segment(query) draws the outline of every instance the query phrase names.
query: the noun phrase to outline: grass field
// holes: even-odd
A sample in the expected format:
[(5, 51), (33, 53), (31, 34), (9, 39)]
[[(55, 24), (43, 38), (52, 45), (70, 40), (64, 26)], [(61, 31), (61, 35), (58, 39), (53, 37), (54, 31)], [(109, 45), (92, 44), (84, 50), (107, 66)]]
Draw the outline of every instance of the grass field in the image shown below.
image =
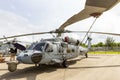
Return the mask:
[(87, 54), (120, 54), (120, 51), (92, 51)]

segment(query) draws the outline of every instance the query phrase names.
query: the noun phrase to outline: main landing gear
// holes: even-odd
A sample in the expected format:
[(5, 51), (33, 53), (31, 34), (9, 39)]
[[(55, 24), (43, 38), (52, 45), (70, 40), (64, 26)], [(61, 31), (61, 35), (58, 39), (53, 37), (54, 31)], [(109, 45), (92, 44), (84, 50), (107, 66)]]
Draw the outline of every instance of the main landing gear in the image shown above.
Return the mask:
[(62, 65), (62, 67), (67, 68), (68, 66), (67, 60), (65, 60), (67, 59), (63, 60)]
[(88, 58), (88, 54), (86, 53), (85, 52), (85, 57)]

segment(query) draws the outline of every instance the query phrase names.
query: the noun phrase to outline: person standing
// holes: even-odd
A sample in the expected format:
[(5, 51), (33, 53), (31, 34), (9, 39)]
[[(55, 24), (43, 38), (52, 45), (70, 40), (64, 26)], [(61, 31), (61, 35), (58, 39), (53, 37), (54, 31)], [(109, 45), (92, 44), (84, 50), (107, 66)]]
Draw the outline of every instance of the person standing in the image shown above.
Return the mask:
[(15, 57), (17, 52), (17, 48), (13, 49), (14, 48), (10, 48), (9, 53), (10, 51), (10, 61), (15, 61)]

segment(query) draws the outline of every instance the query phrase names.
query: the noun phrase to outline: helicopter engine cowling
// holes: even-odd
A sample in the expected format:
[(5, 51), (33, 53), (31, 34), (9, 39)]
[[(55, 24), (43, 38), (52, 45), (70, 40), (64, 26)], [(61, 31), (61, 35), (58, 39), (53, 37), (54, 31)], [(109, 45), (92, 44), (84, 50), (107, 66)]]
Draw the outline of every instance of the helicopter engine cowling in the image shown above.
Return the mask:
[(70, 43), (78, 45), (80, 41), (71, 37), (66, 36), (64, 39), (64, 42)]

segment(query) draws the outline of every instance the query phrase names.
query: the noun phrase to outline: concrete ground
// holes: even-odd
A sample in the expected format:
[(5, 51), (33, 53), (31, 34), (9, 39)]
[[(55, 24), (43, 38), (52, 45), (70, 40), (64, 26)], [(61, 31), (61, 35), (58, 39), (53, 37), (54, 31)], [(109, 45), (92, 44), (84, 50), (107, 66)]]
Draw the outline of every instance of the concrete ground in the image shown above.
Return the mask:
[(89, 58), (82, 58), (84, 59), (77, 58), (76, 60), (72, 60), (67, 63), (69, 63), (69, 67), (66, 69), (59, 67), (58, 65), (48, 66), (34, 67), (34, 65), (19, 64), (18, 66), (18, 70), (14, 72), (10, 72), (7, 70), (7, 66), (6, 63), (0, 63), (0, 80), (120, 80), (120, 55), (89, 55)]

